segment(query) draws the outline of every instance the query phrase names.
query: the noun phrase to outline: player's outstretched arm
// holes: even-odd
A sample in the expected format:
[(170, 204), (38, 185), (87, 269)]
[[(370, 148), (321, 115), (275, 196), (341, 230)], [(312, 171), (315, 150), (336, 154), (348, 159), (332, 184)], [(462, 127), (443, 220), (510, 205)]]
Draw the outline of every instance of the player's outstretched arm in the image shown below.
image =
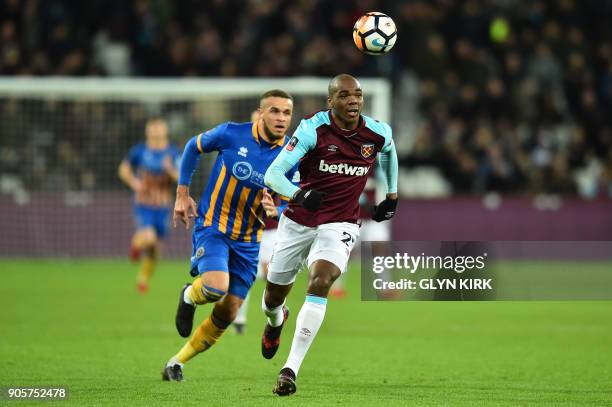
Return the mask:
[[(261, 202), (268, 217), (279, 219), (282, 214), (288, 206), (288, 204), (291, 198), (278, 194), (273, 191), (269, 192), (267, 188), (264, 188), (264, 196)], [(285, 175), (289, 178), (291, 178), (291, 182), (295, 185), (299, 187), (300, 180), (300, 176), (299, 172), (298, 165), (297, 165)], [(276, 207), (276, 197), (279, 197), (280, 204)]]
[(177, 188), (176, 198), (173, 216), (173, 225), (176, 229), (177, 224), (177, 220), (180, 219), (185, 225), (187, 230), (190, 226), (190, 219), (197, 217), (197, 207), (196, 203), (189, 194), (188, 186), (183, 185), (179, 185)]
[(289, 197), (292, 197), (301, 189), (289, 180), (286, 175), (297, 163), (301, 157), (305, 154), (305, 152), (301, 154), (294, 149), (293, 151), (287, 151), (285, 146), (285, 148), (277, 157), (266, 171), (264, 179), (264, 183), (274, 191), (279, 194)]
[(179, 219), (184, 223), (187, 229), (189, 228), (191, 219), (196, 217), (197, 209), (196, 202), (189, 196), (189, 186), (194, 172), (199, 162), (201, 153), (198, 144), (198, 136), (195, 136), (186, 144), (179, 167), (178, 183), (173, 218), (173, 224), (175, 228)]
[(397, 191), (398, 169), (398, 162), (397, 155), (394, 143), (391, 138), (390, 141), (383, 149), (378, 156), (379, 165), (386, 185), (387, 193), (386, 199), (374, 207), (372, 219), (378, 222), (391, 219), (394, 215), (397, 207), (398, 199)]
[(222, 151), (224, 147), (224, 135), (229, 123), (224, 123), (214, 128), (191, 138), (187, 143), (183, 152), (179, 167), (177, 192), (174, 212), (173, 216), (174, 228), (179, 218), (189, 229), (190, 219), (197, 217), (197, 207), (195, 201), (189, 196), (189, 186), (194, 172), (199, 162), (202, 152)]
[(303, 190), (291, 182), (287, 175), (288, 172), (298, 164), (299, 160), (311, 150), (316, 144), (316, 132), (306, 120), (302, 120), (298, 128), (289, 142), (273, 162), (266, 172), (264, 180), (265, 184), (279, 194), (290, 198), (295, 202), (303, 206), (310, 211), (315, 211), (320, 205), (325, 193), (317, 190)]

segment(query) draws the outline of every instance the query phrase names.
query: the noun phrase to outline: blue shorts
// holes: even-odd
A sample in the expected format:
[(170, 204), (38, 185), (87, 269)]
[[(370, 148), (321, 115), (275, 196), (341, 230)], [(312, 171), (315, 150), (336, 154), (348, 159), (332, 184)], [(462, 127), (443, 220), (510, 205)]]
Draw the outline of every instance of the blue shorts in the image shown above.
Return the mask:
[(158, 237), (162, 238), (167, 235), (169, 224), (170, 208), (166, 207), (153, 207), (136, 204), (134, 206), (134, 213), (136, 225), (136, 229), (138, 230), (151, 227), (156, 231)]
[(193, 245), (190, 274), (194, 277), (209, 271), (222, 271), (229, 272), (229, 293), (244, 299), (253, 284), (256, 277), (260, 244), (256, 242), (242, 242), (233, 240), (213, 227), (205, 227), (198, 225), (194, 227), (192, 239)]

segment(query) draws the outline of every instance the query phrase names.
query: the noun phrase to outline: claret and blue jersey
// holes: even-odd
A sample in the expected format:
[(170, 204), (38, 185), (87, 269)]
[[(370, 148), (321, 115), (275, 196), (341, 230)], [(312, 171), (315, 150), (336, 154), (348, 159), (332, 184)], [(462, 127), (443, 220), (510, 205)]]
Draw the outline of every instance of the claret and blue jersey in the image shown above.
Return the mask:
[[(386, 183), (387, 193), (396, 193), (398, 166), (391, 126), (362, 114), (355, 130), (346, 130), (339, 128), (333, 119), (331, 110), (317, 112), (302, 120), (289, 143), (270, 167), (266, 175), (266, 183), (279, 193), (291, 196), (300, 188), (305, 190), (314, 189), (326, 193), (320, 208), (315, 212), (311, 212), (296, 203), (290, 203), (286, 213), (287, 217), (304, 226), (313, 227), (326, 223), (341, 222), (358, 223), (360, 214), (359, 197), (365, 186), (369, 174), (377, 159), (380, 166), (382, 177)], [(299, 165), (300, 176), (300, 187), (295, 186), (287, 179), (286, 172), (295, 165)]]

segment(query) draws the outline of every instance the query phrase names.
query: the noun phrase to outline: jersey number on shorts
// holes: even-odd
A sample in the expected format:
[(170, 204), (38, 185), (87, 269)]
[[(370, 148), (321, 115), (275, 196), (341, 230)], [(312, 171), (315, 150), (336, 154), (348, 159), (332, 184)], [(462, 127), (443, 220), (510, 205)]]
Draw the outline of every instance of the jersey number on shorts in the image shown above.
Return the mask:
[(354, 242), (354, 238), (347, 232), (343, 232), (343, 234), (344, 238), (340, 240), (348, 246), (346, 247), (350, 247)]

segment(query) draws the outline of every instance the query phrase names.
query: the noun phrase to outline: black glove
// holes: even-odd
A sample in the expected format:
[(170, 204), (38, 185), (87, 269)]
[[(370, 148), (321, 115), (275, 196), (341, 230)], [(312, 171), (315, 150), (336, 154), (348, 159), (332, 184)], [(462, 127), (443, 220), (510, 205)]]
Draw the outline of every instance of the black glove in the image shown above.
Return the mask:
[(300, 190), (293, 196), (293, 201), (301, 205), (308, 210), (312, 212), (316, 211), (320, 206), (323, 198), (327, 193), (319, 191), (313, 189), (311, 190)]
[(372, 219), (377, 222), (379, 222), (391, 219), (395, 215), (395, 211), (398, 203), (398, 199), (392, 199), (386, 198), (388, 199), (383, 200), (380, 204), (373, 207)]

